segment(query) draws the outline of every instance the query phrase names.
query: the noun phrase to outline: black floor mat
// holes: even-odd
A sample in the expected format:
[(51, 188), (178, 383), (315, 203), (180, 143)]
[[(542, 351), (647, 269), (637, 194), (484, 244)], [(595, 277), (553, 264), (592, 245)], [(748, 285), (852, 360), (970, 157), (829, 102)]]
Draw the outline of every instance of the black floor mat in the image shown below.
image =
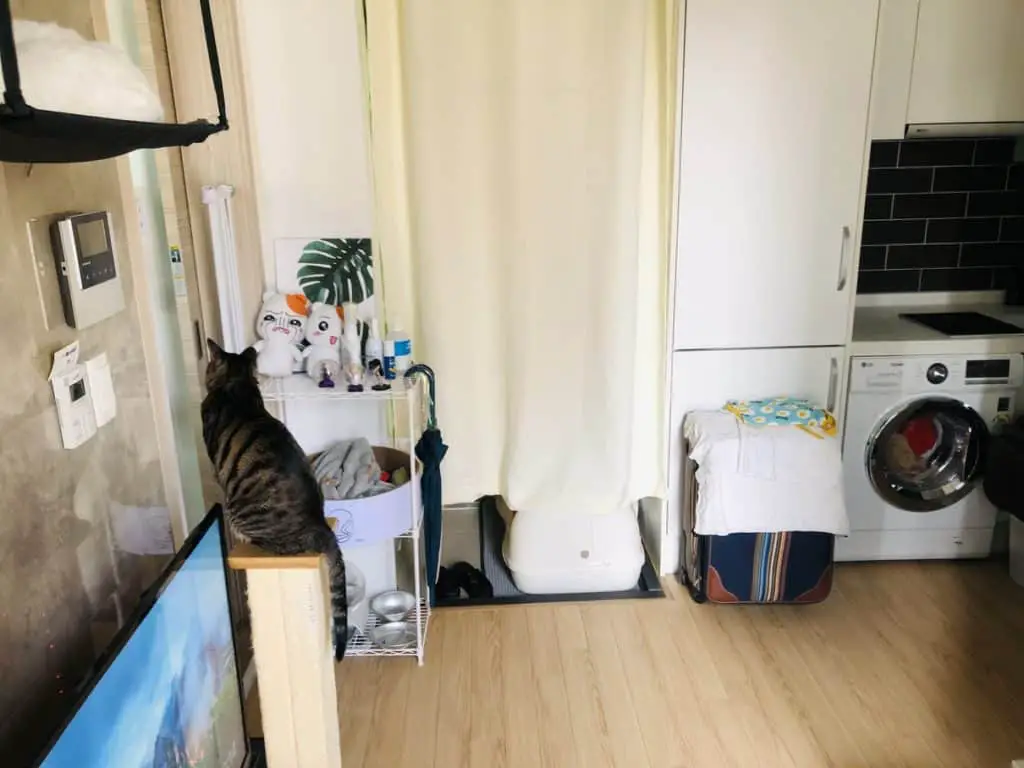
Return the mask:
[(498, 509), (495, 497), (484, 497), (479, 502), (481, 553), (481, 569), (494, 588), (494, 597), (437, 601), (437, 607), (477, 605), (524, 604), (537, 603), (593, 601), (665, 597), (660, 582), (650, 561), (645, 552), (645, 561), (636, 587), (630, 590), (614, 592), (576, 593), (535, 595), (519, 591), (502, 556), (502, 544), (505, 533), (505, 524)]

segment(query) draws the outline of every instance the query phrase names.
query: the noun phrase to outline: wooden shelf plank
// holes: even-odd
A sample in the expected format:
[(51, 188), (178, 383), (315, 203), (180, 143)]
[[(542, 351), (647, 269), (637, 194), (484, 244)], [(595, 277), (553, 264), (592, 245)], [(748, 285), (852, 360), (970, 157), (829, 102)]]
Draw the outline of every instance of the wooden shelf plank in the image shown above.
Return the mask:
[[(321, 555), (314, 553), (304, 553), (297, 555), (276, 555), (247, 542), (243, 543), (236, 543), (231, 547), (228, 557), (228, 564), (231, 569), (236, 570), (265, 569), (319, 569)], [(329, 518), (328, 523), (333, 531), (336, 527), (337, 519)]]
[(228, 556), (228, 566), (235, 570), (270, 569), (319, 569), (321, 555), (314, 553), (307, 553), (286, 556), (273, 554), (249, 543), (240, 543), (233, 546)]

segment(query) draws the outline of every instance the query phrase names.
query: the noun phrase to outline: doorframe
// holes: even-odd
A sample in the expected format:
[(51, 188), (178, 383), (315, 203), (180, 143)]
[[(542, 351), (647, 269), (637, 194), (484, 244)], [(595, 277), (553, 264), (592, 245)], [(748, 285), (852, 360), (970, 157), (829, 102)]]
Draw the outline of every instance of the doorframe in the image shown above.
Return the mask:
[[(204, 341), (207, 337), (207, 320), (200, 288), (199, 272), (196, 257), (194, 223), (191, 219), (182, 147), (169, 147), (157, 160), (160, 173), (166, 172), (169, 177), (175, 212), (176, 224), (188, 299), (190, 322), (194, 337), (186, 350), (186, 354), (193, 354), (198, 365), (205, 359), (206, 353)], [(163, 10), (161, 0), (136, 0), (136, 6), (143, 5), (151, 38), (154, 70), (161, 100), (168, 112), (169, 117), (178, 118), (172, 81), (169, 51)], [(165, 164), (167, 168), (159, 168)]]
[[(122, 206), (127, 254), (132, 269), (134, 299), (140, 326), (140, 338), (151, 399), (162, 478), (175, 548), (180, 547), (189, 534), (187, 496), (176, 436), (172, 393), (168, 384), (173, 374), (162, 351), (161, 333), (154, 308), (160, 287), (154, 276), (149, 250), (143, 238), (142, 221), (137, 205), (131, 162), (127, 155), (113, 158)], [(106, 0), (91, 0), (90, 7), (94, 34), (97, 40), (111, 40), (111, 25)]]
[[(256, 157), (253, 153), (240, 36), (237, 0), (210, 0), (228, 110), (229, 130), (214, 135), (205, 142), (181, 149), (184, 200), (176, 200), (191, 221), (192, 255), (204, 334), (215, 339), (221, 339), (221, 325), (210, 228), (199, 224), (207, 221), (207, 212), (202, 200), (202, 187), (229, 184), (235, 191), (232, 201), (232, 213), (241, 288), (243, 316), (255, 318), (263, 292), (264, 272), (255, 172)], [(213, 114), (216, 109), (199, 4), (195, 2), (161, 3), (172, 98), (178, 115), (187, 120)]]

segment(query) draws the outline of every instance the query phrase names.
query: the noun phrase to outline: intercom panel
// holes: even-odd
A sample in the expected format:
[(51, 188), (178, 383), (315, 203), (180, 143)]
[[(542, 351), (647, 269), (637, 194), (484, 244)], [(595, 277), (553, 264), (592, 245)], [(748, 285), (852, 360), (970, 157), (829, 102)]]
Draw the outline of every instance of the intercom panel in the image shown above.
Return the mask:
[(114, 243), (112, 220), (108, 211), (67, 215), (57, 219), (50, 227), (53, 250), (65, 319), (69, 326), (80, 329), (93, 325), (123, 310), (126, 305)]

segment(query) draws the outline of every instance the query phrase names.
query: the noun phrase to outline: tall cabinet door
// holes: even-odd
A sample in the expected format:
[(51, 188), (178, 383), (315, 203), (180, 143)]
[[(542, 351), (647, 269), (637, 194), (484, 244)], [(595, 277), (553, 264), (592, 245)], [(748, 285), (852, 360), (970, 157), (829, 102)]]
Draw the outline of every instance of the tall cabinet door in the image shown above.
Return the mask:
[(829, 345), (845, 343), (853, 280), (873, 57), (878, 0), (688, 0), (686, 7), (682, 96), (674, 349)]

